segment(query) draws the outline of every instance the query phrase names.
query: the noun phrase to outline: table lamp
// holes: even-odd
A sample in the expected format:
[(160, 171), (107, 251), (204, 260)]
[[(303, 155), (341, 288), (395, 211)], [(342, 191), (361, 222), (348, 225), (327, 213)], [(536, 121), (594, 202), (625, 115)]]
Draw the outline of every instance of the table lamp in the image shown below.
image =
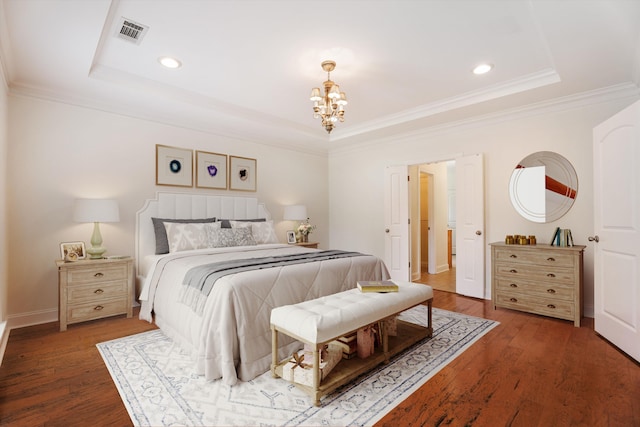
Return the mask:
[(308, 218), (307, 213), (307, 209), (305, 205), (291, 205), (284, 207), (284, 214), (283, 219), (286, 220), (303, 221)]
[(76, 199), (74, 205), (73, 219), (77, 222), (93, 222), (94, 226), (93, 233), (90, 241), (91, 247), (86, 250), (91, 259), (98, 259), (103, 258), (103, 254), (106, 252), (106, 248), (102, 246), (102, 238), (99, 226), (99, 222), (119, 222), (119, 210), (117, 201), (112, 199)]

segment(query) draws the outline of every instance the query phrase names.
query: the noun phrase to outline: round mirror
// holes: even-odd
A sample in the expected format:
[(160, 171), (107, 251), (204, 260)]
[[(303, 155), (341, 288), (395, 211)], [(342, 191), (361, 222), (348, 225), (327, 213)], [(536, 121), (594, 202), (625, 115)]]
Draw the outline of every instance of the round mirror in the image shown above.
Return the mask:
[(571, 207), (576, 199), (578, 186), (577, 174), (569, 161), (562, 156), (553, 152), (544, 151), (531, 154), (517, 164), (511, 176), (509, 187), (511, 202), (518, 213), (525, 218), (534, 222), (543, 223), (554, 221), (562, 217)]

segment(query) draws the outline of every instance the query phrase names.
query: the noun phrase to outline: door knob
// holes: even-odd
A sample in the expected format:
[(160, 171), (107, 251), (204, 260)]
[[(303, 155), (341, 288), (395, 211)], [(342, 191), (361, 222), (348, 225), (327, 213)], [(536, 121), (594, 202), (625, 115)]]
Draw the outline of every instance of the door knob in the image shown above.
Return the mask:
[(593, 236), (589, 236), (588, 238), (588, 241), (595, 241), (596, 243), (599, 242), (599, 236), (597, 235)]
[(478, 230), (474, 233), (479, 236), (483, 233), (479, 230)]
[(388, 229), (389, 228), (385, 229), (385, 233), (389, 233), (391, 231)]

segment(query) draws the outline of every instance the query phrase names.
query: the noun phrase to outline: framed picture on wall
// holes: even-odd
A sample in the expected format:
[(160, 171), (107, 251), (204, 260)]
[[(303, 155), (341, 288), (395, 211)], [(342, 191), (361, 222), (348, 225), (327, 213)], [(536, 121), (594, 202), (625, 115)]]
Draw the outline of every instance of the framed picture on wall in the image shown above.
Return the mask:
[(257, 181), (256, 172), (257, 163), (256, 159), (233, 156), (229, 156), (229, 174), (230, 190), (249, 191), (256, 191), (256, 185)]
[(223, 154), (213, 153), (201, 151), (196, 151), (196, 187), (202, 188), (223, 189), (227, 190), (227, 155)]
[(294, 231), (293, 230), (289, 230), (285, 233), (287, 233), (287, 242), (290, 244), (295, 244), (296, 242), (296, 236)]
[(193, 150), (167, 146), (161, 145), (156, 145), (156, 185), (162, 185), (188, 187), (193, 187)]

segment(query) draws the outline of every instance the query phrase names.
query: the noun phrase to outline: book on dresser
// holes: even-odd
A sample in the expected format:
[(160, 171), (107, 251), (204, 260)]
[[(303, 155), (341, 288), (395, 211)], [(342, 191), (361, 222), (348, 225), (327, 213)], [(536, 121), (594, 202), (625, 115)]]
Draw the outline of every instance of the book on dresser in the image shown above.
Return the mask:
[(381, 293), (392, 292), (398, 292), (398, 286), (393, 281), (389, 280), (385, 280), (381, 281), (358, 281), (357, 284), (358, 289), (362, 292), (377, 292)]

